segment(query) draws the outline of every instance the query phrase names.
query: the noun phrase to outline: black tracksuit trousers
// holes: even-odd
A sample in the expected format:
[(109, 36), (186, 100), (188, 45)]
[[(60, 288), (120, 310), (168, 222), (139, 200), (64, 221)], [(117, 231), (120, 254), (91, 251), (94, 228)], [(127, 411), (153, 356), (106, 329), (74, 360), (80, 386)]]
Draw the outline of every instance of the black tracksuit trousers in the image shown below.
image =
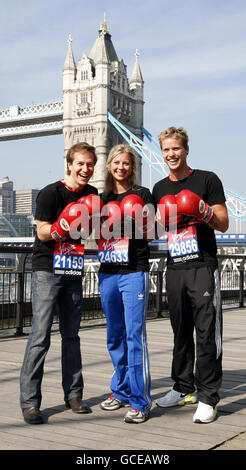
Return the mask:
[[(166, 278), (167, 298), (171, 323), (174, 334), (174, 343), (172, 369), (172, 378), (175, 383), (173, 388), (177, 391), (187, 394), (197, 390), (198, 400), (204, 403), (214, 406), (218, 403), (219, 399), (218, 391), (220, 387), (222, 378), (222, 315), (219, 274), (216, 268), (208, 266), (185, 269), (176, 269), (168, 268)], [(194, 338), (194, 329), (195, 327), (196, 349)]]

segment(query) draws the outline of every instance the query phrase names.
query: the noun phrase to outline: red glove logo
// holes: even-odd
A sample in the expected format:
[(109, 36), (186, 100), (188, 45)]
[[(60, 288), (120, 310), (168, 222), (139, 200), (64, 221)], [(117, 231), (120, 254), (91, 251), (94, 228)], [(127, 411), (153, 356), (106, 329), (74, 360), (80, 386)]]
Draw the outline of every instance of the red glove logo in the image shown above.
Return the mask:
[(60, 221), (60, 225), (63, 230), (68, 231), (70, 230), (70, 227), (67, 221), (65, 220), (67, 219), (61, 218)]
[(205, 211), (205, 206), (206, 208), (205, 203), (203, 200), (200, 200), (199, 205), (199, 211), (202, 215)]

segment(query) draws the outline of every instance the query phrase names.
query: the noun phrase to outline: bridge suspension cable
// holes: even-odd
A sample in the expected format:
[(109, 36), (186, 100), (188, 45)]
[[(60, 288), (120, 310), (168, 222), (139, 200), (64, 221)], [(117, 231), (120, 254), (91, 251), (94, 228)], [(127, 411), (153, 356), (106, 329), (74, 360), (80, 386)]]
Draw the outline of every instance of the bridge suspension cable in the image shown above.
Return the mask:
[(108, 119), (111, 123), (122, 136), (127, 143), (144, 159), (149, 166), (151, 171), (152, 168), (159, 173), (162, 177), (167, 174), (166, 170), (164, 169), (164, 165), (163, 158), (160, 158), (161, 154), (159, 155), (157, 149), (152, 148), (135, 135), (127, 128), (120, 122), (108, 111)]
[[(168, 175), (167, 169), (163, 159), (158, 140), (146, 129), (142, 126), (142, 132), (148, 141), (148, 145), (136, 136), (126, 127), (108, 112), (108, 119), (128, 143), (146, 162), (149, 166), (150, 170), (150, 186), (151, 188), (152, 170), (157, 171), (162, 177), (162, 178)], [(241, 222), (246, 222), (246, 196), (238, 193), (226, 187), (224, 187), (226, 198), (226, 202), (228, 210), (229, 216), (236, 220), (237, 226), (237, 232), (241, 232)]]

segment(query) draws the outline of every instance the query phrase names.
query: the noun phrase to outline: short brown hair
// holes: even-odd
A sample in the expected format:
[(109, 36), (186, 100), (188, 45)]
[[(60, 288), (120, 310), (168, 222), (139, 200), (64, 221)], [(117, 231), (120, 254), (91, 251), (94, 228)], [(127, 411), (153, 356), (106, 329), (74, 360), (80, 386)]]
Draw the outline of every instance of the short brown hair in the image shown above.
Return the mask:
[(182, 142), (183, 145), (186, 150), (188, 150), (188, 142), (189, 140), (188, 135), (186, 130), (185, 130), (181, 127), (177, 128), (173, 126), (172, 126), (167, 129), (161, 132), (158, 137), (159, 139), (160, 146), (162, 149), (162, 141), (167, 138), (179, 138)]
[(94, 159), (94, 164), (96, 164), (97, 160), (97, 156), (95, 151), (95, 147), (91, 145), (86, 142), (79, 142), (75, 144), (68, 150), (68, 151), (66, 155), (67, 169), (67, 173), (70, 174), (70, 171), (68, 167), (68, 163), (72, 163), (74, 159), (74, 154), (78, 152), (88, 151), (89, 152), (93, 155)]

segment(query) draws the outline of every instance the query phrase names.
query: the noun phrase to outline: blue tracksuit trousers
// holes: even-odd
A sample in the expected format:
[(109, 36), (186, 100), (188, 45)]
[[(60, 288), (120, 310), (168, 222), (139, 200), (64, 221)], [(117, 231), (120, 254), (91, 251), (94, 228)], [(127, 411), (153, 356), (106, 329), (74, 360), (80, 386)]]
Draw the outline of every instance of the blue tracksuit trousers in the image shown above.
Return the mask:
[(149, 282), (149, 276), (147, 272), (136, 272), (125, 274), (107, 274), (99, 273), (99, 286), (102, 304), (105, 314), (107, 322), (107, 347), (113, 363), (114, 369), (113, 375), (111, 381), (111, 387), (112, 393), (118, 400), (129, 402), (131, 407), (147, 413), (151, 407), (149, 362), (146, 332), (146, 315), (148, 302)]

